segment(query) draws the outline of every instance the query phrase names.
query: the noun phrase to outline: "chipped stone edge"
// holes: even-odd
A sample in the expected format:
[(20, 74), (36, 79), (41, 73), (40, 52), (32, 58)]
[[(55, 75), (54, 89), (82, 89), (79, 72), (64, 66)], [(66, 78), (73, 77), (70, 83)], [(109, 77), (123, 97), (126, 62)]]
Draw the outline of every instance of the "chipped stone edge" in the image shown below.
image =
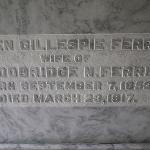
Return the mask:
[(117, 144), (71, 144), (67, 143), (69, 144), (0, 144), (0, 150), (150, 150), (150, 143), (133, 143)]

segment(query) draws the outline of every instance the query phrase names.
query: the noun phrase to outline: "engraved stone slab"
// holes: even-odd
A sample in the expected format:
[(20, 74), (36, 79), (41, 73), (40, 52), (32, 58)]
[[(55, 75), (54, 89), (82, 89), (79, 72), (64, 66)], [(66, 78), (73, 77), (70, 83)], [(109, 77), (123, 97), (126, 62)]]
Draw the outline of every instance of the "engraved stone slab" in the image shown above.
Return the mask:
[(129, 105), (133, 106), (142, 105), (149, 105), (150, 103), (150, 55), (150, 34), (69, 34), (71, 35), (63, 34), (53, 34), (48, 35), (10, 35), (0, 36), (0, 58), (0, 88), (1, 92), (0, 97), (0, 103), (2, 106), (7, 105), (34, 106), (103, 106), (124, 106)]
[[(100, 107), (103, 106), (108, 106), (108, 104), (98, 105), (95, 107), (73, 107), (69, 104), (67, 108), (58, 106), (56, 107), (45, 107), (47, 104), (35, 104), (39, 107), (30, 107), (34, 104), (27, 104), (29, 107), (17, 107), (25, 105), (22, 103), (9, 103), (0, 106), (0, 143), (2, 143), (0, 146), (1, 150), (8, 149), (79, 149), (132, 149), (140, 149), (145, 150), (149, 149), (149, 144), (140, 144), (143, 143), (150, 143), (150, 110), (149, 105), (145, 106), (145, 103), (137, 107), (128, 107), (130, 104), (125, 107), (118, 107), (122, 104), (113, 104), (117, 107)], [(68, 33), (70, 34), (77, 33), (81, 34), (86, 33), (134, 33), (150, 33), (150, 0), (144, 0), (78, 0), (0, 0), (0, 34), (53, 34), (51, 33), (60, 34)], [(6, 63), (15, 59), (12, 64), (19, 67), (23, 61), (16, 61), (28, 54), (30, 59), (35, 55), (37, 61), (31, 65), (50, 64), (39, 61), (39, 55), (35, 53), (31, 55), (23, 52), (21, 58), (19, 52), (8, 53), (3, 51), (1, 56), (6, 56), (9, 54), (10, 56), (3, 59)], [(149, 63), (147, 56), (149, 52), (137, 51), (127, 51), (127, 57), (135, 53), (135, 56), (130, 57), (130, 64), (122, 60), (126, 65), (140, 64), (142, 66), (147, 66), (144, 62)], [(142, 96), (148, 94), (147, 90), (129, 90), (132, 92)], [(90, 61), (81, 64), (73, 63), (79, 68), (86, 64), (90, 64), (94, 62), (94, 60), (89, 59)], [(148, 77), (134, 77), (135, 81), (140, 80), (148, 80)], [(100, 143), (140, 143), (136, 144), (98, 144)], [(14, 79), (14, 77), (9, 79), (10, 80), (19, 83), (23, 78)], [(113, 65), (119, 65), (117, 61), (121, 57), (117, 57), (110, 66)], [(117, 78), (119, 82), (126, 78)], [(95, 57), (98, 59), (98, 55), (94, 54)], [(7, 81), (7, 79), (2, 79), (2, 81)], [(140, 97), (139, 102), (143, 101)], [(80, 80), (84, 80), (84, 78), (79, 78)], [(5, 40), (9, 40), (7, 36)], [(108, 52), (109, 56), (112, 52)], [(113, 80), (117, 80), (113, 76)], [(147, 99), (146, 95), (143, 99)], [(18, 106), (16, 107), (8, 107), (10, 106)], [(10, 63), (7, 64), (10, 68)], [(70, 65), (68, 62), (66, 66)], [(122, 58), (126, 61), (125, 57)], [(116, 93), (117, 91), (111, 90)], [(113, 55), (116, 55), (113, 51)]]

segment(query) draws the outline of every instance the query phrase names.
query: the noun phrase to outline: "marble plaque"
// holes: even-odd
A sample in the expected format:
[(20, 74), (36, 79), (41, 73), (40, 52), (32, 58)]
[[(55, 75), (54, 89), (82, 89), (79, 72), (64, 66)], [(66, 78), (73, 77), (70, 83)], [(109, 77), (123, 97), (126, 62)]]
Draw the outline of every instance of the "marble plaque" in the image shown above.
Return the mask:
[(0, 97), (0, 102), (1, 106), (54, 106), (58, 107), (65, 106), (70, 106), (74, 107), (77, 106), (86, 107), (95, 106), (99, 107), (104, 106), (135, 106), (150, 105), (150, 63), (150, 34), (121, 34), (64, 34), (30, 35), (6, 35), (0, 36), (0, 52), (1, 56), (0, 61), (0, 88), (1, 92)]
[[(0, 149), (3, 150), (90, 150), (150, 150), (150, 122), (149, 93), (149, 74), (150, 56), (149, 52), (150, 22), (150, 0), (0, 0), (0, 94)], [(60, 96), (55, 100), (48, 96), (47, 100), (51, 99), (52, 103), (45, 103), (45, 96), (49, 94), (49, 89), (45, 89), (48, 78), (44, 72), (42, 77), (38, 70), (48, 71), (46, 66), (53, 66), (55, 75), (52, 80), (54, 84), (50, 94)], [(77, 94), (71, 97), (72, 102), (65, 102), (60, 95), (68, 94), (72, 96), (74, 93), (91, 96), (88, 103), (85, 103), (85, 96), (81, 100)], [(28, 95), (33, 99), (35, 93), (36, 103), (28, 102)], [(70, 100), (70, 96), (65, 95), (65, 100)], [(63, 101), (62, 103), (54, 103), (56, 100)], [(43, 97), (44, 103), (40, 103)], [(43, 44), (48, 40), (47, 45)], [(60, 81), (58, 85), (55, 82)], [(48, 75), (52, 75), (50, 71)], [(72, 86), (68, 86), (70, 82)], [(12, 93), (14, 96), (12, 101)]]

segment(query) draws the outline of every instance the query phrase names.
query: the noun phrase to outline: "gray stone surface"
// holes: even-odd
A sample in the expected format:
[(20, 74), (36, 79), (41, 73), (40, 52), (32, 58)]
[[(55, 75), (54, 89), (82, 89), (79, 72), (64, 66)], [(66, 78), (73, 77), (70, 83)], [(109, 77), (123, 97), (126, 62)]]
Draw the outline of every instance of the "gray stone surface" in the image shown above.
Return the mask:
[(103, 33), (122, 32), (150, 32), (150, 28), (149, 27), (150, 23), (150, 19), (149, 15), (150, 11), (150, 0), (0, 0), (0, 15), (1, 13), (0, 20), (1, 21), (0, 28), (0, 34), (28, 33), (32, 33), (36, 34), (45, 33), (45, 34), (52, 33), (100, 33), (105, 32)]
[(31, 150), (149, 150), (150, 148), (150, 144), (142, 144), (136, 143), (138, 144), (42, 144), (44, 145), (40, 144), (6, 144), (0, 145), (0, 150)]
[[(0, 143), (34, 144), (39, 143), (86, 143), (146, 143), (150, 142), (150, 107), (124, 107), (86, 108), (55, 108), (41, 107), (33, 108), (29, 107), (25, 108), (21, 107), (2, 107), (0, 110)], [(134, 32), (139, 33), (150, 32), (150, 0), (0, 0), (0, 34), (39, 34), (62, 33), (91, 33)], [(113, 149), (112, 147), (107, 149)]]
[(149, 142), (150, 137), (149, 124), (149, 108), (121, 108), (59, 108), (50, 108), (46, 107), (36, 108), (33, 107), (29, 108), (5, 108), (0, 108), (0, 118), (1, 122), (0, 127), (0, 137), (1, 143), (63, 143), (113, 143), (142, 142)]

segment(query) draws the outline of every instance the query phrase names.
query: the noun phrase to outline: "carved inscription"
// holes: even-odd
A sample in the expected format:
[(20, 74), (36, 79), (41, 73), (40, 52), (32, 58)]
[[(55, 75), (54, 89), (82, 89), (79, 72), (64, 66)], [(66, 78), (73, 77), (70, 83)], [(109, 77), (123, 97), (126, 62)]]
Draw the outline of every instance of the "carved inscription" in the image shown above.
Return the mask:
[(48, 106), (97, 106), (102, 106), (149, 105), (150, 103), (150, 34), (87, 34), (80, 35), (74, 34), (67, 35), (10, 35), (0, 36), (0, 106), (8, 105), (29, 106), (35, 106), (39, 105)]

